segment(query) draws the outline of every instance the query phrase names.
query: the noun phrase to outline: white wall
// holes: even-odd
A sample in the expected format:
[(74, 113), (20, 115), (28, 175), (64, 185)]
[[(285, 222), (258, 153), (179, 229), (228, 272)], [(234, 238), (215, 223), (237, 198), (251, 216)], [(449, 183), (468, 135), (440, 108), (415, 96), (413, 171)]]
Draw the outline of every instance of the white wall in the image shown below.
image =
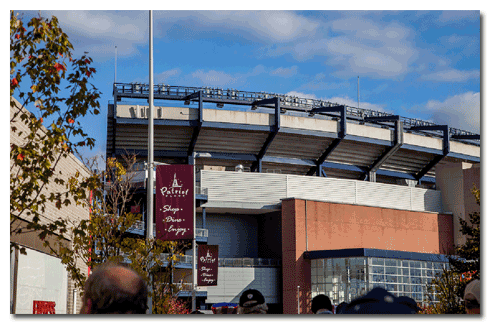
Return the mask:
[(215, 201), (238, 202), (269, 204), (279, 204), (283, 198), (295, 198), (340, 203), (416, 211), (444, 213), (441, 191), (397, 185), (353, 180), (308, 176), (257, 173), (253, 172), (237, 172), (201, 170), (201, 188), (208, 188), (208, 199), (210, 203)]
[(56, 303), (55, 310), (56, 314), (67, 314), (67, 281), (68, 275), (66, 270), (59, 259), (27, 248), (27, 255), (19, 254), (18, 267), (16, 309), (15, 314), (33, 314), (33, 300), (46, 301), (53, 301)]
[(243, 291), (250, 289), (257, 289), (263, 294), (267, 303), (278, 303), (282, 302), (279, 295), (280, 291), (279, 283), (280, 281), (280, 268), (226, 267), (218, 267), (218, 286), (207, 286), (207, 298), (206, 303), (215, 303), (224, 302), (239, 303), (239, 299)]

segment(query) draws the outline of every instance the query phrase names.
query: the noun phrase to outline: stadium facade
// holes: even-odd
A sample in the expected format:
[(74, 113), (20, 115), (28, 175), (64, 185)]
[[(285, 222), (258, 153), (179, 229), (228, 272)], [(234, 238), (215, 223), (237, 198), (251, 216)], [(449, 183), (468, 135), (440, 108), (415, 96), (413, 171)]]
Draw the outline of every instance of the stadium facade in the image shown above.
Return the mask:
[[(446, 254), (451, 254), (453, 245), (465, 242), (459, 231), (459, 219), (478, 209), (471, 194), (472, 186), (479, 188), (480, 170), (480, 135), (442, 125), (323, 101), (259, 92), (248, 92), (229, 89), (181, 87), (154, 85), (154, 154), (156, 163), (177, 164), (194, 164), (196, 173), (197, 242), (219, 246), (218, 286), (198, 287), (198, 303), (202, 309), (219, 302), (237, 302), (242, 292), (249, 288), (260, 289), (273, 313), (308, 313), (311, 298), (320, 293), (328, 294), (335, 304), (352, 299), (375, 286), (382, 286), (397, 295), (409, 296), (420, 302), (428, 298), (425, 285), (447, 265)], [(108, 105), (107, 158), (134, 152), (143, 164), (148, 154), (148, 85), (115, 83), (114, 102)], [(190, 252), (179, 264), (176, 277), (190, 283), (191, 256)], [(189, 296), (185, 289), (180, 296)], [(147, 228), (141, 223), (141, 233)]]

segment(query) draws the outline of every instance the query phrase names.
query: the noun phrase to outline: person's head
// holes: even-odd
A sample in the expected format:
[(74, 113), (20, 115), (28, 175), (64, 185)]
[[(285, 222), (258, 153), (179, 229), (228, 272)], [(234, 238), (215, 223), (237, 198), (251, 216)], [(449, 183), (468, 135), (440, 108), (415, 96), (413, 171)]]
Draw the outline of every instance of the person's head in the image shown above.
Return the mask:
[(468, 283), (465, 289), (464, 297), (465, 309), (467, 314), (480, 314), (480, 281), (479, 279), (475, 279)]
[(81, 314), (145, 314), (147, 307), (147, 301), (148, 295), (146, 285), (140, 276), (133, 270), (126, 266), (110, 262), (96, 267), (94, 271), (88, 278), (85, 284), (83, 299), (83, 305), (81, 310)]
[(365, 295), (358, 298), (351, 302), (342, 312), (342, 314), (416, 314), (417, 312), (410, 307), (403, 303), (402, 299), (400, 303), (400, 299), (384, 289), (377, 286)]
[(348, 304), (347, 302), (342, 302), (337, 306), (336, 310), (336, 314), (342, 314), (344, 310)]
[(312, 300), (311, 305), (311, 309), (314, 314), (332, 314), (333, 309), (330, 298), (323, 294), (322, 294), (315, 296)]
[(249, 289), (244, 291), (241, 296), (239, 301), (239, 305), (237, 313), (240, 314), (267, 314), (268, 308), (267, 304), (265, 303), (265, 299), (263, 295), (257, 290), (253, 289)]

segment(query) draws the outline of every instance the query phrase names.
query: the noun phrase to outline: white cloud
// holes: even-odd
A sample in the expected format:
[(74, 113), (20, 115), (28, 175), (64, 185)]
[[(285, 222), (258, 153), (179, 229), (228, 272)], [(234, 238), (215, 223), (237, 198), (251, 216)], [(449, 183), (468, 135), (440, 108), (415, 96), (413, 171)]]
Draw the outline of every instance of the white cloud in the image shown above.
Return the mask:
[[(90, 56), (98, 55), (98, 57), (113, 58), (115, 54), (115, 45), (117, 49), (118, 56), (130, 56), (138, 53), (137, 46), (148, 42), (148, 16), (147, 12), (137, 11), (102, 11), (92, 10), (88, 11), (78, 10), (63, 10), (61, 11), (41, 11), (42, 16), (46, 17), (55, 16), (57, 17), (64, 32), (70, 35), (70, 41), (73, 43), (75, 50), (81, 52), (88, 51)], [(29, 14), (33, 14), (32, 10)]]
[(203, 85), (216, 86), (229, 86), (233, 84), (237, 81), (237, 78), (229, 74), (225, 73), (221, 71), (210, 70), (206, 72), (203, 70), (197, 70), (191, 74), (192, 77), (198, 79)]
[(475, 93), (470, 91), (463, 94), (453, 96), (448, 98), (442, 102), (435, 100), (431, 100), (427, 102), (426, 107), (431, 113), (430, 119), (439, 124), (446, 124), (452, 127), (480, 134), (480, 92)]
[(438, 21), (444, 23), (456, 23), (462, 20), (466, 20), (466, 19), (474, 21), (478, 19), (479, 19), (479, 11), (473, 10), (463, 10), (465, 11), (457, 10), (444, 10), (439, 17)]
[(470, 79), (479, 78), (480, 76), (480, 71), (477, 70), (467, 71), (452, 69), (441, 71), (421, 76), (423, 80), (433, 81), (446, 82), (464, 82)]
[(298, 73), (298, 68), (297, 66), (293, 66), (289, 68), (280, 67), (270, 72), (271, 75), (275, 76), (286, 77), (284, 78), (290, 77)]
[(339, 35), (329, 38), (319, 38), (314, 41), (310, 40), (284, 46), (275, 46), (269, 50), (268, 55), (273, 56), (285, 55), (289, 53), (300, 62), (316, 57), (326, 57), (326, 65), (335, 66), (337, 70), (336, 75), (341, 76), (368, 75), (372, 77), (391, 78), (397, 77), (410, 71), (409, 66), (418, 56), (418, 51), (414, 48), (409, 40), (412, 31), (396, 23), (391, 23), (385, 26), (380, 23), (376, 23), (367, 19), (358, 17), (336, 20), (330, 23), (331, 30)]
[(180, 75), (182, 71), (178, 68), (176, 68), (174, 69), (168, 70), (160, 73), (155, 76), (155, 79), (156, 83), (169, 83), (172, 78)]
[(312, 94), (302, 93), (304, 92), (293, 91), (291, 91), (285, 94), (288, 96), (296, 97), (300, 98), (311, 99), (319, 99), (316, 95)]
[(278, 11), (233, 11), (209, 10), (207, 11), (161, 11), (156, 13), (156, 19), (161, 19), (163, 25), (172, 25), (178, 22), (186, 24), (188, 28), (204, 29), (211, 28), (223, 31), (233, 32), (237, 37), (241, 37), (255, 39), (260, 39), (264, 41), (285, 42), (311, 34), (319, 27), (319, 23), (315, 21), (292, 12)]

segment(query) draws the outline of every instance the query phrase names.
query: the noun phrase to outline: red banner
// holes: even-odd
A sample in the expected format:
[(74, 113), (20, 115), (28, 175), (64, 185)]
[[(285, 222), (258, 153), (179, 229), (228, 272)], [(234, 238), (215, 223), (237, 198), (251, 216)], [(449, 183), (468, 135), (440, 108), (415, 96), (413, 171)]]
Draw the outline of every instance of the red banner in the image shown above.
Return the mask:
[(194, 167), (191, 165), (159, 165), (156, 169), (156, 208), (155, 212), (156, 218), (156, 238), (165, 241), (188, 239), (193, 239), (193, 222), (194, 212), (193, 205), (195, 204), (194, 197)]
[(197, 286), (217, 286), (218, 274), (218, 245), (198, 245), (198, 260), (197, 264), (198, 268), (197, 279)]

